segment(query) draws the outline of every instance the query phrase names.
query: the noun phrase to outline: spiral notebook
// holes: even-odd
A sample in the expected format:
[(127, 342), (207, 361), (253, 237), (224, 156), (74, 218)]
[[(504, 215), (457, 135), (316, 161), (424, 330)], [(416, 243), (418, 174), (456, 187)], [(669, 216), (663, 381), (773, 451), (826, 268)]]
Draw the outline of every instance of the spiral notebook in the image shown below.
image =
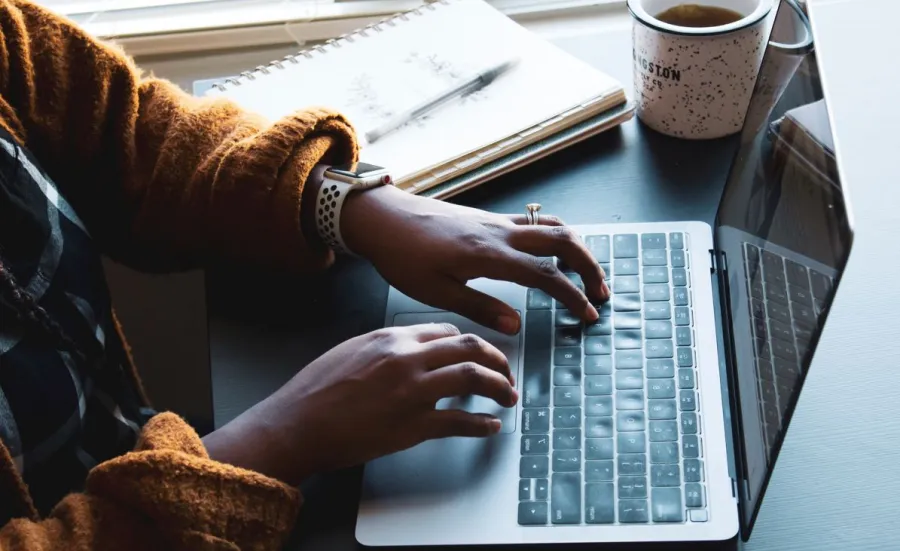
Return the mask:
[(205, 94), (228, 98), (273, 120), (299, 109), (316, 106), (332, 108), (347, 116), (359, 136), (392, 117), (447, 89), (472, 74), (509, 59), (518, 59), (518, 64), (487, 87), (448, 103), (371, 144), (361, 138), (361, 160), (389, 167), (397, 185), (412, 192), (435, 196), (450, 196), (574, 142), (613, 127), (629, 119), (634, 111), (619, 82), (526, 30), (483, 0), (439, 0), (391, 17), (334, 40), (214, 84)]

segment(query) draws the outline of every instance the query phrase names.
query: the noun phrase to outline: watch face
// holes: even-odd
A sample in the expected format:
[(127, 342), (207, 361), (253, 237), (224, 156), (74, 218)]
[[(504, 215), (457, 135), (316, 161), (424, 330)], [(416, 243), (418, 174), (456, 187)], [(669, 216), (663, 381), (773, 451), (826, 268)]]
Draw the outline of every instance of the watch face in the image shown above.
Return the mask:
[(338, 175), (356, 179), (364, 179), (370, 174), (385, 171), (383, 167), (362, 162), (361, 162), (350, 164), (333, 166), (328, 169), (328, 171)]

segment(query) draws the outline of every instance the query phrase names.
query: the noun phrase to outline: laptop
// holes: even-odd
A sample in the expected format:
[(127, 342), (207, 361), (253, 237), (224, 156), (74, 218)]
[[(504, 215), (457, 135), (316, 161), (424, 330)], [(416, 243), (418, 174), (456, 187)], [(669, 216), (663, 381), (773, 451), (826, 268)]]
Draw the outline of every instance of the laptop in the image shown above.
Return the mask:
[[(437, 406), (494, 414), (502, 420), (502, 432), (487, 439), (457, 438), (434, 440), (366, 464), (356, 527), (357, 541), (366, 546), (422, 546), (714, 541), (749, 537), (850, 251), (853, 236), (849, 207), (840, 182), (827, 109), (809, 32), (805, 39), (793, 45), (770, 41), (762, 63), (782, 63), (786, 54), (803, 58), (773, 110), (763, 105), (775, 82), (758, 82), (748, 112), (767, 113), (765, 121), (746, 122), (713, 225), (697, 221), (572, 226), (609, 276), (612, 295), (597, 323), (585, 325), (544, 292), (494, 280), (476, 280), (469, 284), (512, 305), (523, 318), (522, 332), (512, 337), (499, 334), (457, 315), (426, 306), (391, 288), (384, 325), (398, 326), (441, 321), (482, 336), (504, 352), (515, 375), (521, 401), (510, 409), (478, 396), (442, 400)], [(805, 16), (792, 0), (779, 3), (773, 29), (790, 17), (806, 25)]]

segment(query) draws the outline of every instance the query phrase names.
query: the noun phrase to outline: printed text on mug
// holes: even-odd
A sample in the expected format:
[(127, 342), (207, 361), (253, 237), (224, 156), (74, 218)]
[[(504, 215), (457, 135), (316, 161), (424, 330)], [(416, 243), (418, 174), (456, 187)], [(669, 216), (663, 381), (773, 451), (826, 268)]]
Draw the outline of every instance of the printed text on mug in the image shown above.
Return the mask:
[(635, 51), (633, 51), (634, 62), (646, 72), (652, 75), (676, 82), (681, 82), (681, 70), (669, 67), (664, 67), (641, 56)]

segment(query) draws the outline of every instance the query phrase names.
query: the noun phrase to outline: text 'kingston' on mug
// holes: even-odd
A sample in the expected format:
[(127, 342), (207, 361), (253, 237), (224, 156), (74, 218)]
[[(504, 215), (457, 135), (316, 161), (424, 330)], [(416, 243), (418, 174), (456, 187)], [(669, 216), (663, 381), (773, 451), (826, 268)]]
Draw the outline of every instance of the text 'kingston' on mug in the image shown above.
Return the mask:
[(734, 134), (741, 129), (765, 49), (773, 0), (693, 0), (699, 4), (688, 3), (683, 0), (627, 0), (628, 7), (633, 17), (633, 55), (634, 81), (638, 117), (647, 126), (667, 135), (692, 139), (712, 139)]

